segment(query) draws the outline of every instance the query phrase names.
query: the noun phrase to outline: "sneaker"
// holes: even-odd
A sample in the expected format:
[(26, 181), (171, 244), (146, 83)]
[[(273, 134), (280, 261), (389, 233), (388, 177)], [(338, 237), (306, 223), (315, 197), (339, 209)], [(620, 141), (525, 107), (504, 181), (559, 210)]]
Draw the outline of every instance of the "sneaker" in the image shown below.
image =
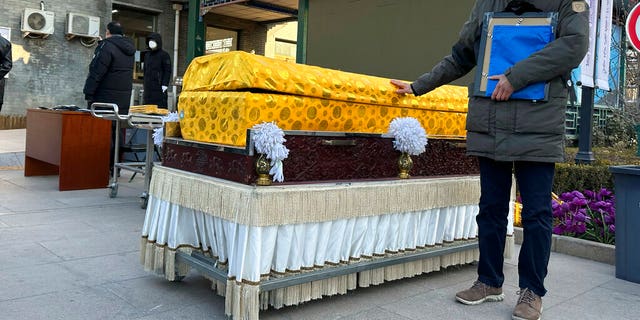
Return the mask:
[(542, 308), (542, 304), (541, 297), (536, 294), (528, 288), (518, 290), (519, 298), (517, 304), (512, 315), (512, 319), (517, 320), (537, 320), (541, 319)]
[(467, 305), (476, 305), (482, 303), (486, 301), (501, 301), (504, 299), (504, 295), (502, 292), (502, 288), (497, 288), (489, 286), (479, 281), (475, 281), (473, 285), (469, 289), (456, 293), (456, 299), (457, 301)]

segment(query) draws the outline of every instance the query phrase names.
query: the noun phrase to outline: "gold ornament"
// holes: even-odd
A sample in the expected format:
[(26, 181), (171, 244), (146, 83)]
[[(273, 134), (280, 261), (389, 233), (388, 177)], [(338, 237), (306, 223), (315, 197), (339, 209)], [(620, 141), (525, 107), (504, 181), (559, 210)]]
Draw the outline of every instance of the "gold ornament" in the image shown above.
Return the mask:
[(410, 155), (406, 152), (403, 152), (398, 159), (399, 174), (398, 177), (402, 179), (406, 179), (410, 177), (409, 172), (413, 166), (413, 162)]
[(260, 186), (267, 186), (271, 185), (271, 181), (269, 173), (270, 169), (270, 163), (264, 154), (260, 154), (256, 160), (255, 168), (258, 175), (258, 179), (256, 180), (256, 184)]

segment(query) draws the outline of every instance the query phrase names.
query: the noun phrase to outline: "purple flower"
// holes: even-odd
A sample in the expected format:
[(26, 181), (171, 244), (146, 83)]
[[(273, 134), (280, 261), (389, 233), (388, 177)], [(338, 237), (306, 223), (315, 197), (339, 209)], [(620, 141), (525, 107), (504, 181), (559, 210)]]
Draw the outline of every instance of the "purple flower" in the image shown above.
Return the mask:
[(585, 198), (584, 194), (576, 190), (572, 191), (571, 194), (572, 194), (574, 198), (585, 199)]
[(576, 197), (571, 201), (571, 205), (575, 207), (580, 207), (584, 206), (588, 204), (588, 201), (584, 198), (580, 198)]
[(584, 209), (580, 209), (574, 216), (574, 220), (581, 222), (585, 222), (587, 219), (586, 213)]
[[(603, 198), (608, 197), (612, 197), (613, 195), (613, 193), (605, 188), (602, 188), (598, 194), (598, 197), (602, 199)], [(598, 200), (600, 200), (599, 198)]]
[(607, 225), (611, 225), (615, 224), (615, 217), (614, 217), (610, 215), (605, 215), (604, 218), (604, 220)]
[(615, 240), (613, 236), (615, 233), (615, 198), (612, 192), (604, 188), (596, 192), (589, 190), (584, 190), (584, 192), (574, 191), (562, 193), (557, 201), (555, 199), (550, 203), (553, 211), (553, 234), (568, 235), (605, 243), (614, 244)]
[(558, 226), (553, 227), (553, 233), (558, 235), (562, 235), (564, 232), (564, 226), (560, 225), (556, 225)]
[(583, 224), (576, 224), (573, 229), (575, 233), (581, 235), (579, 234), (584, 234), (586, 231), (586, 226)]
[(594, 191), (588, 190), (584, 190), (584, 194), (587, 198), (591, 199), (595, 199), (596, 197), (596, 195)]

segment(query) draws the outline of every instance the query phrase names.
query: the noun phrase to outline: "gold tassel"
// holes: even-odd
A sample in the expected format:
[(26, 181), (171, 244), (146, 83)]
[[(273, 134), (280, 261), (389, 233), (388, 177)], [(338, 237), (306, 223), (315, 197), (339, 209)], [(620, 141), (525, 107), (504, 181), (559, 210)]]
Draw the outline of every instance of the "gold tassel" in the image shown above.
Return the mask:
[(371, 280), (371, 284), (374, 285), (378, 285), (384, 283), (385, 269), (386, 268), (383, 267), (379, 268), (372, 270), (371, 275), (372, 275)]
[[(269, 307), (269, 301), (271, 292), (269, 291), (260, 291), (260, 298), (259, 296), (260, 302), (260, 309), (263, 310), (267, 310)], [(262, 275), (260, 280), (261, 282), (269, 280), (269, 275)]]
[(154, 243), (149, 242), (146, 244), (145, 257), (144, 270), (148, 272), (152, 272), (153, 270), (154, 260), (153, 262), (154, 256), (154, 251), (155, 253), (154, 247)]
[(300, 287), (299, 285), (295, 285), (293, 286), (285, 287), (284, 290), (284, 297), (285, 299), (284, 304), (287, 306), (297, 305), (299, 303), (300, 299)]
[(140, 264), (144, 266), (145, 265), (146, 257), (146, 252), (148, 237), (141, 237), (140, 244)]
[(341, 295), (343, 295), (347, 293), (348, 281), (348, 275), (342, 275), (344, 276), (339, 276), (337, 280), (337, 293)]
[[(270, 303), (275, 309), (279, 309), (283, 307), (284, 306), (285, 298), (285, 293), (284, 288), (281, 288), (270, 291), (269, 298)], [(273, 272), (271, 276), (272, 277), (276, 278), (280, 278), (286, 276), (286, 274), (277, 272)]]
[(217, 294), (224, 297), (226, 294), (226, 290), (227, 286), (225, 282), (217, 280), (216, 281)]
[(332, 278), (326, 279), (326, 285), (324, 293), (324, 295), (331, 296), (337, 294), (338, 290), (338, 277), (334, 277)]
[(357, 273), (352, 273), (347, 275), (347, 290), (355, 290), (357, 287)]
[(225, 315), (229, 316), (233, 316), (234, 293), (235, 280), (229, 279), (228, 279), (226, 284), (225, 297)]
[(505, 245), (504, 258), (509, 259), (513, 257), (513, 253), (515, 249), (515, 241), (513, 236), (511, 235), (507, 235)]
[[(153, 272), (159, 275), (164, 275), (164, 253), (165, 251), (163, 246), (156, 246), (155, 249)], [(173, 278), (168, 280), (173, 281)]]
[(243, 284), (240, 283), (236, 281), (234, 281), (233, 285), (232, 283), (233, 289), (233, 293), (232, 310), (233, 319), (242, 320), (247, 320), (244, 316), (243, 310), (242, 289)]
[(309, 282), (300, 285), (300, 295), (299, 300), (300, 298), (300, 303), (309, 302), (312, 298), (312, 284)]
[(311, 282), (311, 298), (314, 299), (321, 299), (323, 294), (323, 289), (325, 286), (325, 280), (319, 280)]
[(358, 286), (361, 287), (369, 287), (371, 284), (371, 270), (365, 270), (358, 273)]
[(240, 306), (244, 311), (241, 319), (255, 320), (259, 320), (260, 302), (259, 297), (260, 293), (259, 289), (259, 285), (241, 284), (242, 292), (242, 302)]

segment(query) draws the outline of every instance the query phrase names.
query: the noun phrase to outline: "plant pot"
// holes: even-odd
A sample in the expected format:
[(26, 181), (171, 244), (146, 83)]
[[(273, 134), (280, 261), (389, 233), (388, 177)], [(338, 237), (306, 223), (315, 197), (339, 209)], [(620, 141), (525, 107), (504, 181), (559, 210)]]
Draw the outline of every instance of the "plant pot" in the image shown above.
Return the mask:
[(628, 165), (630, 166), (613, 166), (609, 168), (614, 177), (615, 200), (616, 210), (616, 277), (625, 280), (637, 283), (640, 283), (640, 256), (638, 253), (640, 250), (640, 234), (638, 231), (640, 228), (640, 166)]

